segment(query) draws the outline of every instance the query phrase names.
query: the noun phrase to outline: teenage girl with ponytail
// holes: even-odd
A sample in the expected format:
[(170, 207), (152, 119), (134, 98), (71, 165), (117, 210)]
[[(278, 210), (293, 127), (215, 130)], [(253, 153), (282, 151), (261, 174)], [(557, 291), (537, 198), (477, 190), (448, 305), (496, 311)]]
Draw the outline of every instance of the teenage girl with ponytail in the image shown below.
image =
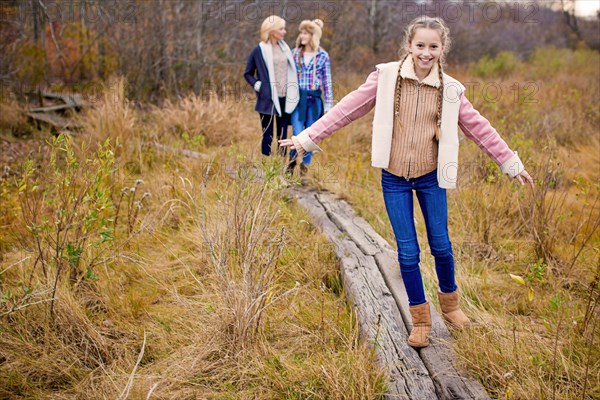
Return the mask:
[(452, 246), (448, 234), (446, 189), (455, 189), (458, 164), (458, 127), (500, 166), (501, 170), (522, 184), (526, 182), (533, 188), (533, 180), (524, 167), (516, 152), (512, 151), (486, 119), (479, 114), (465, 96), (465, 88), (461, 83), (443, 72), (444, 57), (450, 46), (449, 30), (442, 19), (423, 16), (412, 21), (406, 28), (400, 61), (377, 65), (377, 69), (369, 75), (365, 83), (345, 97), (321, 119), (292, 139), (281, 140), (279, 145), (296, 149), (300, 156), (307, 151), (320, 151), (318, 143), (339, 129), (375, 109), (372, 142), (372, 165), (383, 169), (381, 181), (385, 205), (396, 239), (401, 274), (408, 296), (413, 325), (408, 342), (413, 347), (428, 347), (431, 328), (430, 306), (426, 299), (420, 269), (420, 251), (413, 219), (413, 191), (415, 192), (424, 217), (429, 245), (434, 259), (439, 285), (438, 294), (443, 317), (454, 327), (463, 328), (471, 322), (459, 307)]

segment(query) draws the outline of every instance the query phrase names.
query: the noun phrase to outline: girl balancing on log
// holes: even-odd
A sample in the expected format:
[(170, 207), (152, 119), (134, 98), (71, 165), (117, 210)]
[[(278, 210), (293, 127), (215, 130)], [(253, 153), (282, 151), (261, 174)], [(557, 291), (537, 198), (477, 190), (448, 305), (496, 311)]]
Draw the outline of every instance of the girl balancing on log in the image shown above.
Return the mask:
[(413, 325), (408, 342), (413, 347), (428, 347), (431, 328), (430, 307), (425, 295), (420, 268), (420, 251), (413, 218), (413, 191), (415, 192), (424, 217), (429, 245), (435, 260), (435, 268), (439, 283), (438, 295), (443, 318), (459, 330), (471, 322), (459, 307), (453, 252), (448, 232), (448, 212), (446, 190), (455, 188), (458, 169), (458, 127), (500, 166), (503, 172), (516, 179), (523, 185), (527, 182), (534, 189), (533, 180), (524, 167), (516, 152), (512, 151), (487, 120), (479, 114), (465, 96), (463, 84), (443, 72), (444, 57), (450, 46), (449, 30), (442, 19), (423, 16), (412, 20), (405, 32), (400, 61), (377, 65), (364, 84), (346, 96), (326, 114), (311, 126), (292, 138), (279, 141), (280, 146), (295, 149), (300, 157), (306, 152), (322, 150), (316, 144), (375, 108), (372, 139), (372, 166), (382, 168), (381, 183), (386, 210), (395, 235), (401, 274), (408, 296)]

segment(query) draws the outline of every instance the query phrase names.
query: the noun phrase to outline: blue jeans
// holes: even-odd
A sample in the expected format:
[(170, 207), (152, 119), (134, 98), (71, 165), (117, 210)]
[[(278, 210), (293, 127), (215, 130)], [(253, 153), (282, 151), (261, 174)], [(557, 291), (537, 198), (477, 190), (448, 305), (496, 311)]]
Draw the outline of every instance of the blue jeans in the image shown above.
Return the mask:
[(446, 190), (438, 187), (437, 170), (417, 178), (406, 179), (392, 174), (383, 169), (382, 174), (382, 186), (385, 205), (396, 239), (398, 250), (398, 257), (401, 273), (411, 306), (421, 304), (426, 302), (422, 278), (419, 266), (420, 260), (420, 251), (414, 222), (413, 191), (415, 191), (424, 217), (429, 245), (435, 260), (435, 264), (440, 290), (445, 293), (454, 292), (457, 288), (454, 273), (454, 259), (451, 244), (448, 233), (448, 218)]
[[(305, 121), (299, 121), (299, 111), (297, 107), (291, 115), (291, 122), (293, 131), (293, 135), (296, 136), (302, 132), (305, 129), (309, 127), (320, 118), (323, 113), (323, 101), (319, 98), (314, 100), (317, 100), (319, 112), (315, 115), (314, 111), (310, 108), (307, 109), (307, 113)], [(312, 152), (307, 152), (303, 158), (302, 163), (308, 165), (311, 163), (312, 157)], [(294, 159), (296, 156), (296, 151), (291, 149), (290, 154), (290, 160)]]

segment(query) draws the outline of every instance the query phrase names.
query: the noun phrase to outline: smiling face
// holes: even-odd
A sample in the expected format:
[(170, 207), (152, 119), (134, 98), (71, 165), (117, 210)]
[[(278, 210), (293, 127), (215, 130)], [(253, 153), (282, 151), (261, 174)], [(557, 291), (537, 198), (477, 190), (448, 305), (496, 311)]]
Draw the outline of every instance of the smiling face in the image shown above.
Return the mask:
[(310, 43), (312, 36), (307, 30), (303, 29), (300, 32), (299, 36), (300, 38), (300, 44), (304, 46), (310, 46)]
[(436, 30), (427, 28), (417, 28), (413, 37), (409, 44), (409, 50), (413, 59), (416, 74), (419, 79), (424, 79), (429, 73), (434, 64), (438, 62), (439, 58), (442, 56), (444, 49), (440, 33)]

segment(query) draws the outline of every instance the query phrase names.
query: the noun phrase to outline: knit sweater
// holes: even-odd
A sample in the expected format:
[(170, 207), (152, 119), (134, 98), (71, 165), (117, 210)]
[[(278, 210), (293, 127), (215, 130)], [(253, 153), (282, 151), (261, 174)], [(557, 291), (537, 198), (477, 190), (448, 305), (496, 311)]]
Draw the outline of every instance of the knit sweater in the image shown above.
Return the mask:
[(400, 97), (400, 106), (398, 112), (394, 117), (394, 122), (388, 173), (407, 178), (414, 178), (427, 174), (437, 168), (438, 154), (438, 145), (436, 137), (438, 100), (439, 90), (432, 86), (410, 79), (403, 79)]
[(288, 60), (286, 56), (279, 46), (272, 46), (274, 70), (275, 77), (274, 78), (278, 97), (286, 97), (287, 80), (287, 76)]

